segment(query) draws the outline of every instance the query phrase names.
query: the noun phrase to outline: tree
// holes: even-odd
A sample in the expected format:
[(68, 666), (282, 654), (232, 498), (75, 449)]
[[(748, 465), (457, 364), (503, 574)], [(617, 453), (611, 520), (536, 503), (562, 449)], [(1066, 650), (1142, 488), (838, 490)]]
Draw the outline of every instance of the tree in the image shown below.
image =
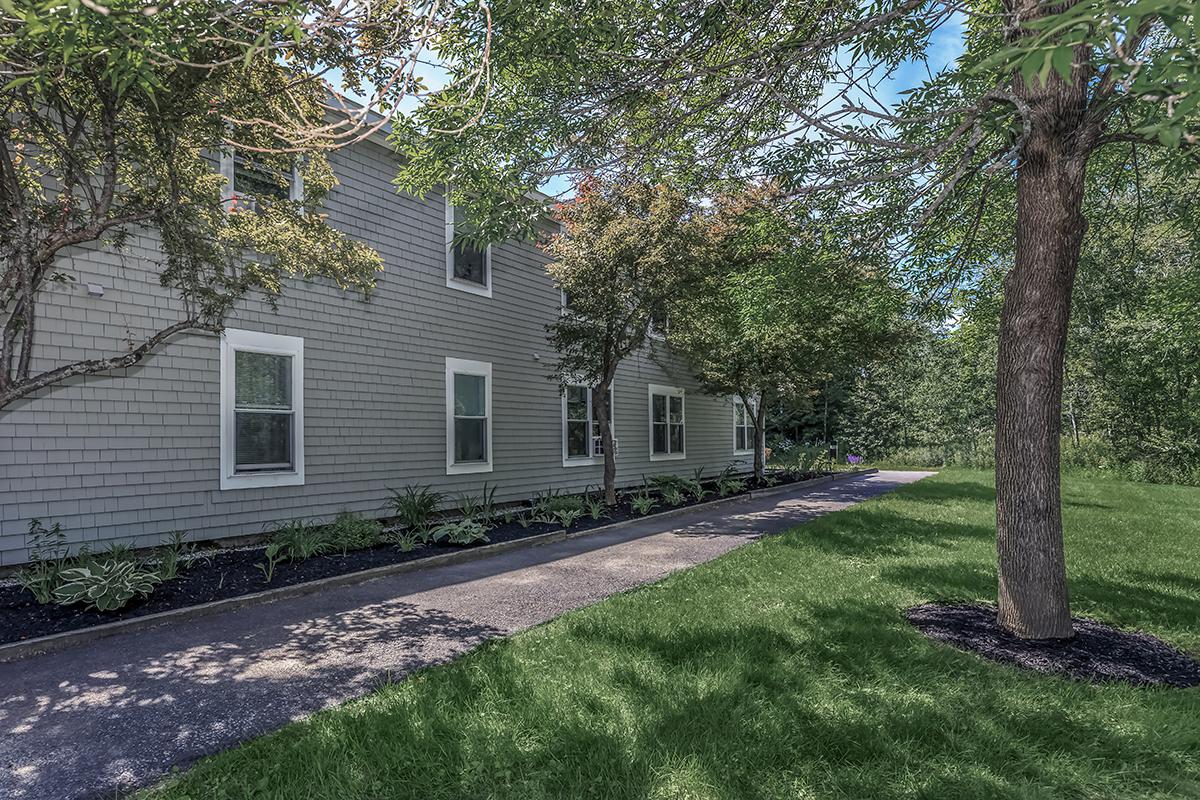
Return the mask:
[[(403, 100), (425, 91), (413, 69), (433, 37), (447, 25), (466, 24), (481, 11), (453, 5), (339, 4), (270, 1), (148, 4), (135, 0), (60, 3), (53, 0), (0, 0), (0, 259), (0, 407), (76, 375), (100, 374), (137, 363), (180, 332), (220, 330), (227, 312), (250, 291), (262, 292), (272, 303), (289, 276), (326, 277), (346, 289), (369, 292), (382, 263), (377, 253), (328, 227), (318, 208), (334, 181), (325, 153), (382, 130)], [(121, 247), (134, 232), (151, 232), (162, 249), (160, 281), (177, 295), (176, 319), (160, 329), (132, 334), (123, 351), (98, 359), (55, 361), (39, 345), (39, 303), (47, 286), (72, 280), (69, 247)], [(265, 191), (254, 213), (231, 206), (215, 163), (222, 153), (235, 152), (256, 170)], [(291, 200), (285, 187), (294, 167), (303, 180), (303, 197)], [(350, 103), (332, 88), (326, 76), (366, 102)], [(476, 68), (485, 68), (486, 47)]]
[(689, 360), (705, 392), (739, 396), (750, 415), (754, 433), (754, 475), (763, 479), (767, 409), (785, 401), (814, 396), (836, 371), (867, 360), (897, 328), (893, 324), (903, 304), (903, 296), (890, 285), (885, 272), (851, 255), (850, 243), (838, 240), (836, 224), (816, 213), (806, 213), (783, 200), (777, 185), (753, 186), (717, 197), (706, 219), (704, 260), (694, 288), (676, 308), (669, 336), (671, 348)]
[[(834, 192), (863, 214), (863, 229), (877, 223), (885, 247), (900, 261), (949, 283), (969, 276), (980, 263), (976, 247), (978, 220), (997, 203), (1012, 211), (1012, 267), (1007, 274), (999, 337), (996, 444), (998, 616), (1002, 626), (1022, 637), (1064, 637), (1072, 635), (1063, 550), (1059, 482), (1059, 430), (1066, 331), (1085, 221), (1081, 200), (1089, 163), (1113, 148), (1180, 150), (1188, 169), (1195, 168), (1200, 54), (1194, 4), (1188, 0), (1064, 0), (1006, 0), (965, 3), (891, 0), (868, 4), (747, 0), (743, 2), (534, 4), (515, 1), (496, 11), (492, 63), (497, 80), (484, 110), (451, 91), (433, 99), (396, 137), (412, 159), (400, 174), (401, 185), (417, 188), (434, 176), (453, 174), (485, 195), (512, 200), (552, 175), (613, 165), (701, 187), (733, 176), (778, 178), (791, 193)], [(956, 22), (964, 26), (965, 55), (945, 67), (929, 58), (931, 33)], [(886, 78), (914, 60), (928, 66), (930, 77), (891, 102)], [(484, 123), (454, 137), (434, 133), (453, 128), (470, 113)], [(460, 48), (479, 37), (464, 31)]]
[(573, 200), (557, 208), (562, 231), (546, 245), (553, 260), (547, 269), (568, 300), (559, 319), (547, 327), (549, 336), (558, 353), (555, 376), (564, 390), (569, 383), (590, 386), (604, 457), (603, 479), (606, 504), (616, 504), (616, 465), (611, 423), (610, 390), (619, 364), (646, 345), (652, 328), (687, 285), (695, 269), (699, 232), (688, 201), (678, 192), (661, 185), (590, 180), (580, 182)]

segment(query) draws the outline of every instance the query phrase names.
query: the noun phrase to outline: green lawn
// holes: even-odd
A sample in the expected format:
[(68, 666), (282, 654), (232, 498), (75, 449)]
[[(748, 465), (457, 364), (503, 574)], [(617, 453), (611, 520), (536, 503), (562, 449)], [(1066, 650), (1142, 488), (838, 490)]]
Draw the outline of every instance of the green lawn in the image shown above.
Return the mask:
[[(692, 798), (1200, 798), (1200, 692), (1089, 685), (1022, 673), (925, 641), (901, 618), (901, 608), (931, 599), (992, 600), (994, 593), (992, 494), (988, 473), (952, 470), (888, 496), (747, 547), (647, 588), (621, 595), (504, 641), (211, 759), (148, 796), (167, 798)], [(1200, 489), (1068, 479), (1063, 494), (1075, 612), (1152, 632), (1194, 653), (1200, 646)]]

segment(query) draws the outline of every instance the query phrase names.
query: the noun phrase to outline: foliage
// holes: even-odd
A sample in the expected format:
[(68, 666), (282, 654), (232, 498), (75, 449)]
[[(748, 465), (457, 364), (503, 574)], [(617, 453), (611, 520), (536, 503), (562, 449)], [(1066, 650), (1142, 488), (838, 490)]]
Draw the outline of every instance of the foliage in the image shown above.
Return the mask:
[(725, 497), (738, 494), (746, 490), (747, 485), (745, 480), (735, 477), (735, 466), (727, 465), (718, 476), (717, 481), (717, 492), (720, 497)]
[(264, 550), (265, 563), (256, 564), (255, 566), (263, 573), (265, 582), (270, 583), (273, 579), (277, 566), (284, 561), (288, 561), (292, 560), (286, 547), (281, 542), (272, 542), (267, 544)]
[(681, 505), (689, 496), (697, 500), (702, 499), (707, 494), (697, 476), (690, 478), (673, 474), (661, 474), (649, 477), (648, 485), (658, 490), (663, 500), (669, 505)]
[(82, 603), (84, 607), (104, 612), (120, 609), (136, 596), (148, 596), (162, 579), (160, 575), (137, 560), (107, 556), (90, 558), (86, 565), (67, 568), (60, 575), (61, 584), (53, 592), (55, 601), (63, 605)]
[(445, 494), (437, 491), (428, 486), (410, 486), (405, 487), (403, 491), (391, 489), (385, 505), (401, 523), (411, 530), (418, 531), (427, 527), (445, 500)]
[(464, 518), (459, 520), (443, 523), (432, 530), (429, 537), (434, 541), (460, 546), (465, 546), (477, 543), (489, 541), (484, 525), (470, 518)]
[(906, 296), (894, 286), (878, 254), (858, 245), (851, 229), (828, 208), (802, 207), (788, 201), (779, 187), (768, 183), (719, 195), (706, 219), (705, 268), (696, 287), (684, 297), (669, 336), (670, 346), (688, 360), (703, 389), (712, 394), (739, 397), (747, 409), (754, 434), (754, 474), (761, 479), (765, 462), (760, 448), (767, 408), (777, 404), (802, 402), (815, 395), (837, 370), (850, 370), (900, 343), (899, 322)]
[(420, 534), (407, 530), (391, 534), (390, 539), (391, 543), (402, 553), (410, 552), (425, 543), (425, 537)]
[(593, 520), (599, 520), (607, 516), (606, 507), (602, 499), (589, 499), (585, 501), (585, 509), (589, 517)]
[(494, 514), (495, 504), (494, 497), (497, 487), (493, 486), (490, 490), (486, 482), (482, 488), (480, 494), (476, 495), (466, 492), (458, 495), (458, 510), (464, 518), (480, 520), (489, 520)]
[(155, 561), (158, 573), (162, 581), (171, 580), (178, 576), (179, 570), (190, 565), (194, 546), (186, 541), (186, 531), (172, 531), (155, 553)]
[(557, 355), (554, 377), (560, 385), (579, 384), (590, 386), (604, 452), (604, 487), (606, 503), (615, 503), (616, 461), (612, 438), (609, 393), (619, 363), (651, 342), (652, 327), (665, 316), (668, 320), (673, 308), (691, 284), (699, 265), (700, 228), (695, 218), (696, 209), (681, 192), (664, 185), (591, 179), (578, 183), (574, 199), (556, 208), (563, 232), (551, 238), (546, 248), (552, 261), (546, 269), (568, 300), (562, 314), (546, 328)]
[(657, 500), (644, 489), (630, 496), (630, 502), (632, 509), (640, 515), (644, 516), (649, 514), (652, 510), (658, 506)]
[(30, 564), (17, 572), (15, 577), (22, 588), (33, 594), (39, 604), (52, 602), (54, 589), (62, 583), (61, 574), (70, 565), (69, 552), (66, 537), (58, 521), (47, 529), (39, 518), (30, 519), (25, 538)]
[(549, 520), (555, 519), (560, 512), (582, 512), (585, 507), (585, 498), (575, 495), (562, 494), (553, 488), (549, 489), (532, 499), (532, 514), (536, 519)]
[(267, 537), (267, 550), (274, 548), (281, 558), (290, 561), (299, 561), (330, 552), (335, 549), (334, 543), (323, 526), (301, 520), (292, 520), (278, 523)]
[(329, 540), (332, 549), (340, 550), (344, 556), (348, 551), (371, 548), (382, 542), (383, 526), (377, 521), (364, 518), (360, 515), (349, 512), (342, 512), (325, 528), (325, 533)]
[(580, 508), (562, 508), (554, 513), (554, 519), (565, 529), (569, 529), (584, 513), (584, 509)]

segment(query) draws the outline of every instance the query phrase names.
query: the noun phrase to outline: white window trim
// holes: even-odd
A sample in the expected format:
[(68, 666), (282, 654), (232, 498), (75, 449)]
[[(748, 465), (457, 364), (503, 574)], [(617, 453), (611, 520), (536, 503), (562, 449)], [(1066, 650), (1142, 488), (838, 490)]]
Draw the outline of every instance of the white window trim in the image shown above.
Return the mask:
[[(226, 328), (221, 339), (220, 363), (220, 490), (304, 485), (303, 338)], [(235, 469), (235, 355), (236, 351), (245, 351), (292, 356), (293, 453), (294, 469), (286, 471), (236, 474)]]
[[(567, 447), (567, 407), (566, 390), (560, 392), (561, 400), (561, 419), (562, 461), (564, 467), (572, 467), (604, 464), (604, 455), (574, 456), (568, 456)], [(615, 403), (615, 381), (610, 386), (610, 427), (613, 436), (615, 452), (620, 449), (616, 447), (616, 431), (614, 407)], [(567, 385), (588, 389), (588, 416), (590, 421), (593, 412), (592, 405), (591, 388), (582, 383), (571, 382)], [(591, 450), (591, 439), (589, 435), (589, 450)]]
[[(649, 461), (656, 461), (682, 460), (686, 459), (687, 440), (688, 436), (686, 431), (687, 419), (686, 398), (684, 388), (650, 384), (648, 388), (648, 419), (647, 424)], [(653, 399), (655, 395), (677, 396), (682, 398), (684, 435), (684, 448), (682, 452), (656, 454), (653, 450)], [(668, 418), (669, 416), (669, 400), (668, 402)], [(669, 442), (669, 429), (668, 431), (668, 444)]]
[(446, 232), (445, 243), (446, 287), (490, 298), (492, 297), (492, 247), (489, 243), (485, 250), (485, 262), (486, 284), (482, 285), (469, 281), (465, 281), (454, 277), (454, 208), (448, 196), (444, 198), (445, 212), (445, 228)]
[[(733, 453), (736, 455), (753, 455), (754, 451), (754, 445), (745, 449), (737, 449), (737, 443), (738, 415), (738, 407), (742, 406), (746, 407), (747, 421), (751, 421), (749, 415), (751, 407), (746, 405), (741, 398), (737, 397), (732, 399), (733, 421)], [(747, 426), (747, 441), (751, 441), (754, 435), (752, 423)]]
[[(230, 200), (240, 199), (234, 188), (235, 155), (232, 149), (223, 149), (220, 153), (220, 161), (219, 170), (225, 181), (222, 197), (227, 212), (231, 206)], [(295, 202), (303, 202), (304, 194), (303, 174), (300, 169), (299, 163), (293, 163), (292, 172), (289, 188), (289, 200)]]
[[(446, 388), (446, 474), (460, 474), (487, 473), (493, 470), (494, 451), (492, 446), (494, 423), (492, 412), (492, 363), (446, 357), (445, 362)], [(487, 462), (455, 463), (454, 458), (455, 447), (454, 432), (454, 374), (478, 375), (485, 377), (485, 407), (487, 422)]]

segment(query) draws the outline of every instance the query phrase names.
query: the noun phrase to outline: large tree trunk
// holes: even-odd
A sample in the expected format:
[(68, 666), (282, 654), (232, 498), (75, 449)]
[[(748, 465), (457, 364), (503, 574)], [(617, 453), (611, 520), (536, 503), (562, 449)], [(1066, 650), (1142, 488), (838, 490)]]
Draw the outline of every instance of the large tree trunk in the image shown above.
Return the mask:
[(760, 396), (757, 405), (753, 406), (747, 405), (746, 408), (754, 408), (751, 417), (753, 425), (754, 444), (753, 467), (754, 477), (760, 486), (765, 476), (765, 410), (766, 404)]
[(1073, 285), (1085, 224), (1082, 207), (1087, 152), (1080, 145), (1078, 134), (1086, 102), (1085, 83), (1081, 78), (1067, 82), (1052, 73), (1047, 84), (1019, 85), (1014, 90), (1029, 103), (1032, 124), (1019, 166), (1015, 264), (1005, 281), (997, 363), (996, 506), (999, 584), (998, 619), (1003, 628), (1025, 638), (1059, 638), (1072, 636), (1066, 576), (1060, 504), (1060, 437), (1064, 354)]
[(609, 403), (610, 394), (609, 392), (613, 379), (609, 376), (593, 389), (593, 403), (595, 408), (603, 452), (603, 479), (604, 503), (609, 506), (615, 506), (617, 501), (615, 485), (616, 471), (615, 453), (611, 422), (612, 410)]

